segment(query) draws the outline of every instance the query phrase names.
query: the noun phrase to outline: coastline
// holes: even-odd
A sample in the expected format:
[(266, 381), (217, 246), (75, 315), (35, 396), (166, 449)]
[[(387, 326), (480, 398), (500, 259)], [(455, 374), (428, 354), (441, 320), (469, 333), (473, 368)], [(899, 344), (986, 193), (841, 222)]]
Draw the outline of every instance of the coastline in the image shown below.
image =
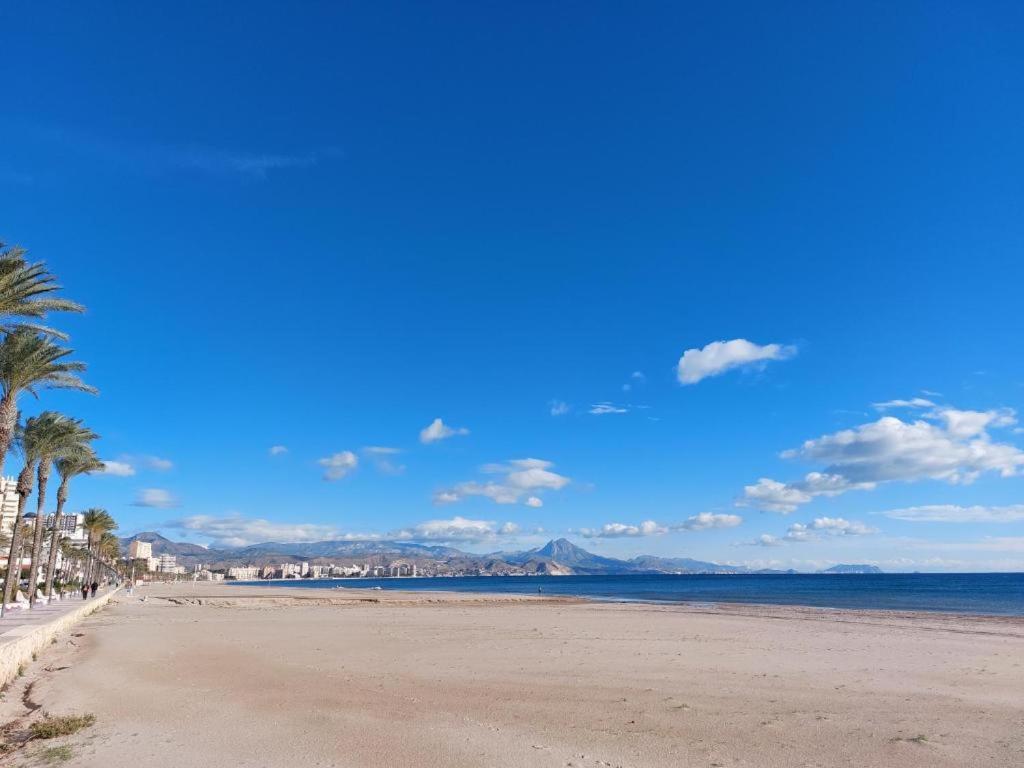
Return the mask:
[[(31, 686), (29, 698), (48, 714), (95, 713), (97, 725), (65, 742), (81, 766), (176, 765), (221, 762), (237, 766), (338, 765), (374, 768), (404, 764), (431, 766), (792, 766), (899, 765), (905, 768), (1014, 764), (1024, 752), (1018, 717), (1024, 683), (1024, 619), (743, 605), (715, 607), (594, 601), (552, 596), (382, 590), (291, 589), (187, 583), (138, 589), (132, 599), (120, 594), (105, 611), (80, 623), (75, 635), (46, 650), (9, 692), (4, 708), (21, 706), (18, 685)], [(37, 760), (30, 743), (13, 765)]]

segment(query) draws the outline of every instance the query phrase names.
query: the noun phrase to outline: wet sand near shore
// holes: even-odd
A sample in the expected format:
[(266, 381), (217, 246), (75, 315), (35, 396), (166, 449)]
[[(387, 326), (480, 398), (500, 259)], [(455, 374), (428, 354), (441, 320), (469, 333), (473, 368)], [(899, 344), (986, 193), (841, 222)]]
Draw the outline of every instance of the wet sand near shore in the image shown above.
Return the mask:
[(786, 766), (922, 766), (1024, 766), (1024, 619), (748, 606), (687, 606), (598, 603), (555, 597), (188, 584), (141, 588), (91, 617), (39, 659), (5, 695), (0, 711), (12, 734), (44, 715), (93, 713), (97, 723), (69, 737), (28, 743), (0, 759), (7, 765), (145, 766), (401, 766)]

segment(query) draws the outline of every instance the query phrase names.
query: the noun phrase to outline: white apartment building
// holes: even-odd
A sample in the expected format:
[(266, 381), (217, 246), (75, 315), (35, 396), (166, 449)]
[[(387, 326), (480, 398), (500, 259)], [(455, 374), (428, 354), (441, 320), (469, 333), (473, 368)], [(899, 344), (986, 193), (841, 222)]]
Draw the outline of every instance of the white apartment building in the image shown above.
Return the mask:
[(12, 476), (0, 477), (0, 531), (8, 533), (12, 530), (17, 515), (18, 503), (18, 495), (16, 491), (16, 479)]
[(176, 556), (168, 554), (161, 554), (158, 559), (158, 568), (159, 572), (168, 573), (179, 573), (176, 561)]
[(227, 569), (227, 578), (238, 580), (254, 580), (260, 578), (260, 568), (255, 566), (245, 566), (243, 567), (232, 567)]
[(149, 559), (153, 557), (152, 548), (152, 543), (135, 540), (131, 542), (129, 549), (129, 557), (132, 559)]

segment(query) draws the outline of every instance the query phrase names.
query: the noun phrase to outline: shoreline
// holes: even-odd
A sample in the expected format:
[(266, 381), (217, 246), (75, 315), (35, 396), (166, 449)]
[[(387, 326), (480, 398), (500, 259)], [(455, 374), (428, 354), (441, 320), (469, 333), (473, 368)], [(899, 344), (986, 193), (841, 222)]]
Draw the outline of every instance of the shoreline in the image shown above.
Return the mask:
[[(1016, 613), (920, 608), (857, 607), (827, 605), (819, 605), (803, 602), (764, 602), (735, 599), (709, 599), (645, 598), (584, 594), (557, 591), (547, 592), (538, 592), (443, 589), (404, 589), (399, 586), (357, 586), (306, 584), (294, 579), (269, 579), (252, 582), (226, 581), (222, 583), (233, 588), (251, 587), (257, 588), (265, 584), (295, 589), (385, 593), (424, 594), (449, 594), (530, 597), (563, 597), (599, 603), (609, 603), (703, 607), (730, 606), (748, 606), (760, 608), (803, 608), (824, 611), (847, 611), (906, 615), (917, 614), (929, 616), (967, 617), (1020, 620), (1024, 625), (1024, 606)], [(311, 581), (347, 581), (347, 579), (320, 579)], [(420, 579), (432, 577), (399, 577), (395, 581), (413, 578)], [(482, 579), (495, 577), (460, 577)], [(841, 575), (846, 578), (858, 575)], [(821, 574), (801, 574), (817, 576)], [(388, 579), (375, 579), (380, 582)]]

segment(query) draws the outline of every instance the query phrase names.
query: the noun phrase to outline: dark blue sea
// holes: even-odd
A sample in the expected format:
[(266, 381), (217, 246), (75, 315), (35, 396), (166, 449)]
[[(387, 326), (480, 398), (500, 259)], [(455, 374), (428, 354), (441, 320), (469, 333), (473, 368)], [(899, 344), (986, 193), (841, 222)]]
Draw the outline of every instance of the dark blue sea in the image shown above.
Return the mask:
[[(808, 606), (826, 608), (876, 610), (924, 611), (1012, 616), (1024, 616), (1024, 573), (986, 573), (978, 574), (766, 575), (661, 575), (411, 578), (381, 578), (309, 579), (273, 582), (275, 586), (302, 588), (380, 588), (385, 589), (567, 595), (602, 600), (678, 603), (734, 603)], [(262, 582), (235, 582), (251, 584)]]

